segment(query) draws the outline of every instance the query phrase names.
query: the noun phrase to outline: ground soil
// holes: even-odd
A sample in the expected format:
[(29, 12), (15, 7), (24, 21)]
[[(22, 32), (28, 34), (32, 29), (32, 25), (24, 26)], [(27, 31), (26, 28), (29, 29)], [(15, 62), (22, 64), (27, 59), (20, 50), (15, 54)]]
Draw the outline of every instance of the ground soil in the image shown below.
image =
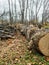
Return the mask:
[(49, 65), (49, 61), (48, 63), (44, 58), (44, 56), (36, 52), (32, 52), (28, 50), (27, 45), (28, 47), (28, 42), (25, 37), (20, 34), (22, 33), (17, 32), (14, 39), (0, 40), (0, 65), (43, 65), (41, 64), (45, 65)]

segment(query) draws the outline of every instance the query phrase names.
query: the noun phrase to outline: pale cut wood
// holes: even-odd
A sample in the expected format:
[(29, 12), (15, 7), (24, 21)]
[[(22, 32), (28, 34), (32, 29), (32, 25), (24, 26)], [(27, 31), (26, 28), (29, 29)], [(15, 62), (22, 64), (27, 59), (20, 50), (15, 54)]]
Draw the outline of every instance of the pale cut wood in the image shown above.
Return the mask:
[(40, 52), (46, 56), (49, 56), (49, 32), (48, 34), (44, 36), (44, 37), (39, 40), (39, 44), (38, 44)]

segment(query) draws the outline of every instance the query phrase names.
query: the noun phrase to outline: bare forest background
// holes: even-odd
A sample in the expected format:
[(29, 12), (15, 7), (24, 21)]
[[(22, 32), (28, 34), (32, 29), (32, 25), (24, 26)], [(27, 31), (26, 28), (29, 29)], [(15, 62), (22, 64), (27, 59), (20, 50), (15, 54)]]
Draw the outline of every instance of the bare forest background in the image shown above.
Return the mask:
[[(8, 5), (5, 6), (9, 6), (7, 7), (7, 12), (6, 9), (4, 8), (4, 5), (3, 5), (3, 12), (2, 13), (0, 13), (0, 19), (2, 24), (3, 23), (6, 22), (12, 24), (16, 22), (25, 23), (26, 25), (27, 23), (29, 24), (32, 23), (32, 24), (38, 24), (39, 22), (42, 23), (42, 24), (45, 23), (46, 24), (47, 21), (49, 21), (49, 0), (14, 0), (14, 3), (13, 0), (6, 0), (8, 2)], [(41, 12), (43, 12), (41, 13)], [(41, 14), (41, 15), (40, 15)]]

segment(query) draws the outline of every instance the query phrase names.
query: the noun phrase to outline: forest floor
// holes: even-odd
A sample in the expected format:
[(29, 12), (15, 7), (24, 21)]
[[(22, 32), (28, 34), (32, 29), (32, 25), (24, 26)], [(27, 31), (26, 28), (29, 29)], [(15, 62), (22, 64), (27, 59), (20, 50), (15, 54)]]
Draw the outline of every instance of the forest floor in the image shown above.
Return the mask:
[(11, 39), (5, 40), (0, 41), (0, 65), (49, 65), (49, 62), (45, 60), (45, 57), (41, 54), (35, 51), (32, 51), (32, 52), (27, 49), (28, 43), (28, 42), (24, 36), (22, 36), (18, 31), (15, 36), (15, 39)]

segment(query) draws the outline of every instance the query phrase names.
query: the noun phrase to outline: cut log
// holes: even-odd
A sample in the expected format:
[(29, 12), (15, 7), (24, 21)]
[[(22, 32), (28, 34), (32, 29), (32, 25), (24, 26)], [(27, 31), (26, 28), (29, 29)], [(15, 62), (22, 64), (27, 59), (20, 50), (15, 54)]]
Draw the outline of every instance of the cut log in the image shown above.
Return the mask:
[(43, 55), (48, 56), (49, 56), (49, 33), (47, 33), (42, 31), (40, 32), (39, 32), (33, 35), (31, 40), (34, 41), (29, 44), (29, 49), (30, 49), (34, 47), (34, 49), (35, 49), (42, 53)]
[(38, 50), (39, 51), (40, 51), (39, 48), (39, 43), (40, 39), (46, 35), (47, 33), (42, 31), (37, 33), (32, 37), (32, 38), (34, 46), (34, 48)]
[(44, 53), (45, 56), (49, 56), (49, 32), (48, 34), (44, 36), (44, 37), (39, 40), (39, 45), (38, 43), (39, 49), (43, 55)]

